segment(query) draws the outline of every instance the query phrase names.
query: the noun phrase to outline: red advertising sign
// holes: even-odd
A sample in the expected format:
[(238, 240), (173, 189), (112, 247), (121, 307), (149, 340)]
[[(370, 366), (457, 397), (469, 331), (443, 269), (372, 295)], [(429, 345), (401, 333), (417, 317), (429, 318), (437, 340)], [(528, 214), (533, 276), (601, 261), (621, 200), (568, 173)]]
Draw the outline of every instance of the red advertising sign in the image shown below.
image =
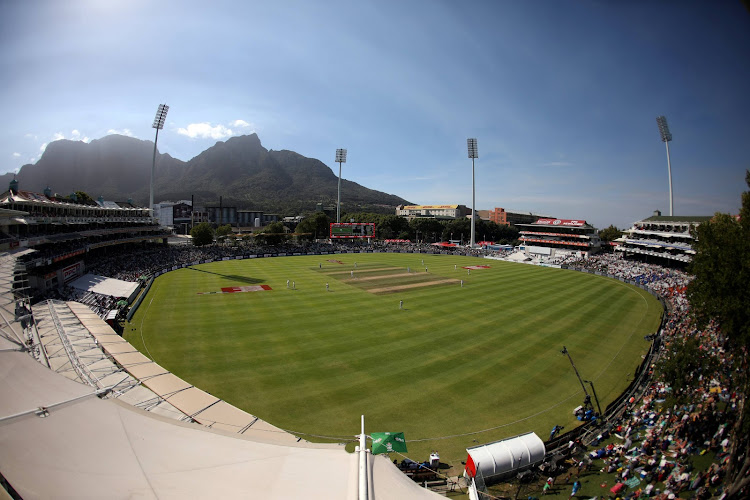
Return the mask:
[(581, 227), (585, 225), (585, 220), (573, 220), (559, 219), (543, 218), (539, 218), (535, 224), (538, 225), (565, 226), (563, 227)]
[(63, 280), (66, 284), (74, 279), (78, 276), (78, 272), (81, 265), (81, 263), (79, 262), (75, 264), (67, 267), (62, 270)]

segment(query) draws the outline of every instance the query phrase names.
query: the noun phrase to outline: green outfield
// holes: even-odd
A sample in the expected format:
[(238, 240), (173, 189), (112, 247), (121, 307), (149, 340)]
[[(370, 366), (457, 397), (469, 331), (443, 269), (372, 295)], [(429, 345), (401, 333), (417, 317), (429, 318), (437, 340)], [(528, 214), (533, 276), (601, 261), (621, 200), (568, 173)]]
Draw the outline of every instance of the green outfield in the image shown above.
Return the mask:
[[(282, 428), (317, 435), (352, 437), (359, 432), (360, 415), (365, 414), (367, 431), (404, 431), (411, 458), (424, 461), (433, 449), (458, 472), (466, 455), (465, 448), (534, 430), (544, 440), (554, 425), (575, 426), (572, 409), (582, 403), (583, 392), (567, 357), (559, 352), (565, 344), (584, 379), (592, 380), (603, 407), (625, 389), (650, 345), (642, 338), (659, 327), (661, 304), (647, 292), (611, 279), (575, 272), (469, 257), (411, 254), (339, 254), (224, 261), (173, 271), (156, 279), (149, 293), (126, 329), (126, 339), (154, 360), (192, 384)], [(468, 270), (463, 267), (484, 265), (490, 268)]]

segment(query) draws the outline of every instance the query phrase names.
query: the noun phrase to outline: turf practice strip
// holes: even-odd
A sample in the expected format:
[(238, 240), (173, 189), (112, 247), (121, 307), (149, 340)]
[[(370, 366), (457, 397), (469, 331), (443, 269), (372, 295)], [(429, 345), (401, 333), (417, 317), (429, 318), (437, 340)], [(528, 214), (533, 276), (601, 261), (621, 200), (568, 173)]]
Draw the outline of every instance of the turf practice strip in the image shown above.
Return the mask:
[[(439, 450), (442, 459), (460, 469), (468, 447), (534, 430), (544, 440), (554, 425), (575, 426), (572, 410), (583, 401), (583, 390), (562, 347), (566, 346), (583, 379), (592, 380), (603, 408), (627, 387), (650, 344), (643, 337), (657, 329), (662, 307), (649, 293), (614, 280), (582, 273), (478, 258), (440, 255), (382, 253), (283, 257), (216, 262), (170, 272), (158, 278), (126, 329), (126, 339), (144, 353), (186, 381), (286, 430), (351, 439), (359, 432), (359, 416), (365, 414), (367, 432), (404, 431), (411, 457), (424, 461), (431, 450)], [(486, 265), (489, 269), (463, 268)]]

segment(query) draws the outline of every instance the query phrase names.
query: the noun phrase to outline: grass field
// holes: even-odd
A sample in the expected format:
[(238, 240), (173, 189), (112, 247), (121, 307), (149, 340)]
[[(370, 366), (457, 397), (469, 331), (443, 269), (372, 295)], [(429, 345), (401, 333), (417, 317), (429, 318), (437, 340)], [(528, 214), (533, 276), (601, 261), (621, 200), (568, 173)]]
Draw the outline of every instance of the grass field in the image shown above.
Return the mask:
[[(412, 459), (424, 460), (433, 449), (458, 472), (466, 455), (465, 448), (531, 431), (546, 439), (553, 425), (575, 426), (571, 410), (582, 402), (583, 392), (567, 357), (559, 352), (566, 345), (582, 377), (593, 381), (603, 408), (626, 388), (649, 345), (642, 337), (658, 328), (662, 307), (647, 292), (607, 278), (575, 272), (467, 257), (411, 254), (342, 254), (217, 262), (174, 271), (159, 277), (126, 329), (126, 339), (151, 358), (190, 383), (280, 427), (302, 433), (352, 438), (359, 430), (359, 416), (365, 414), (367, 431), (404, 431)], [(212, 293), (227, 287), (252, 287), (264, 284), (269, 290), (235, 293)], [(463, 269), (488, 264), (489, 269)]]

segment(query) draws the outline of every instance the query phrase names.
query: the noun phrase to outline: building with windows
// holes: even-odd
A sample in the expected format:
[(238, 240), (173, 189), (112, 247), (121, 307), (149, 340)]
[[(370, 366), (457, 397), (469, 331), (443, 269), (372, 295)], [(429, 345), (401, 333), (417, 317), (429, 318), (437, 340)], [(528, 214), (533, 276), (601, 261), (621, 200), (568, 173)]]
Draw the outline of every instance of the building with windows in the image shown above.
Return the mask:
[(467, 217), (471, 215), (471, 209), (463, 205), (399, 205), (396, 209), (396, 215), (408, 218), (408, 219), (419, 218), (451, 219), (455, 219)]
[(660, 211), (655, 211), (651, 217), (635, 222), (631, 228), (625, 231), (623, 236), (616, 241), (620, 244), (615, 248), (615, 252), (622, 252), (622, 255), (648, 261), (672, 263), (690, 263), (695, 252), (692, 246), (694, 239), (690, 231), (702, 223), (710, 220), (711, 216), (662, 216)]
[(552, 259), (572, 255), (583, 257), (597, 253), (601, 247), (601, 242), (595, 228), (584, 220), (576, 220), (545, 218), (541, 218), (530, 224), (516, 224), (520, 229), (520, 239), (524, 243), (526, 255), (544, 257)]
[(166, 201), (154, 205), (154, 215), (158, 220), (160, 226), (167, 228), (178, 228), (191, 223), (192, 208), (190, 200), (181, 200), (176, 202)]

